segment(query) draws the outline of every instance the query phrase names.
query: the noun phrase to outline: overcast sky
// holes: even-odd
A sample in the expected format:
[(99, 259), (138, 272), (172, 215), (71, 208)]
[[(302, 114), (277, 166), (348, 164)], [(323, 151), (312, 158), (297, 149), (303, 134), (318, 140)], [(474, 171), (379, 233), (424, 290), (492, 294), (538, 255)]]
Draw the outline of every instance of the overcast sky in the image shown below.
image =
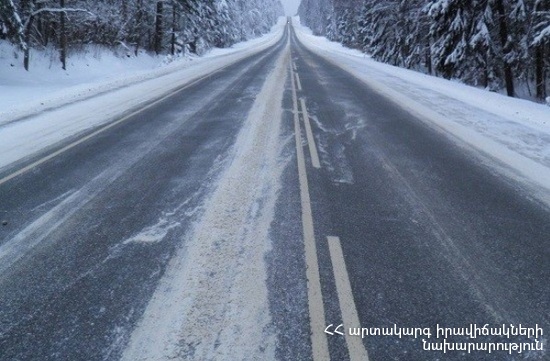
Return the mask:
[(282, 3), (285, 9), (286, 14), (289, 15), (295, 15), (296, 13), (301, 0), (281, 0)]

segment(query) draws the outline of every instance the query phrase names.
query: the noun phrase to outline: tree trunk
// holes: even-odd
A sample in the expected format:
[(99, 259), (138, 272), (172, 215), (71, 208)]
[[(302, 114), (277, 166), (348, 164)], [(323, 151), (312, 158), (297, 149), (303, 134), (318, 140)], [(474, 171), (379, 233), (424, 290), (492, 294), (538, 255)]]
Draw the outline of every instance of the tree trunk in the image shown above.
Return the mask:
[(127, 0), (123, 0), (121, 1), (122, 15), (122, 20), (123, 24), (125, 24), (127, 20), (128, 16)]
[[(36, 28), (40, 39), (40, 43), (44, 46), (46, 46), (46, 35), (47, 37), (46, 30), (47, 28), (44, 23), (43, 18), (40, 14), (38, 14), (35, 20), (36, 24)], [(36, 6), (37, 10), (43, 9), (44, 5), (45, 4), (41, 3), (37, 3)]]
[(489, 57), (487, 53), (485, 54), (484, 69), (484, 80), (483, 78), (484, 83), (484, 87), (486, 90), (489, 86), (489, 80), (490, 82), (489, 75)]
[(535, 54), (535, 70), (536, 92), (536, 97), (539, 99), (546, 99), (546, 88), (544, 72), (544, 46), (545, 45), (541, 44), (536, 47)]
[(176, 46), (176, 33), (177, 17), (177, 13), (176, 6), (174, 3), (172, 6), (172, 25), (171, 44), (171, 54), (173, 55), (175, 54)]
[(26, 44), (24, 51), (24, 66), (25, 70), (29, 71), (30, 51), (30, 43), (31, 31), (33, 23), (33, 18), (32, 14), (33, 10), (33, 7), (30, 0), (22, 0), (21, 3), (22, 14), (24, 18), (28, 19), (25, 25), (24, 32), (24, 41)]
[[(503, 0), (496, 0), (495, 4), (499, 20), (499, 29), (501, 44), (503, 51), (504, 56), (508, 51), (508, 33), (506, 15)], [(512, 68), (508, 62), (504, 59), (504, 75), (507, 93), (508, 96), (513, 97), (515, 96), (513, 74)]]
[[(60, 60), (62, 65), (62, 69), (66, 71), (67, 42), (66, 25), (66, 14), (63, 10), (60, 13)], [(60, 6), (62, 9), (65, 8), (65, 0), (60, 0)]]
[(24, 50), (24, 66), (25, 70), (29, 71), (30, 53), (30, 38), (32, 26), (33, 24), (34, 16), (30, 15), (29, 16), (27, 26), (25, 29), (25, 33), (24, 38), (27, 45), (25, 49)]
[(433, 72), (432, 65), (431, 46), (430, 39), (428, 36), (427, 40), (427, 44), (425, 54), (425, 63), (429, 75), (432, 75)]
[(155, 25), (154, 46), (156, 54), (160, 54), (162, 51), (163, 29), (163, 4), (162, 0), (157, 2), (156, 17)]
[(136, 32), (136, 34), (135, 56), (137, 57), (139, 53), (139, 50), (141, 42), (141, 33), (140, 28), (143, 15), (143, 0), (138, 0), (137, 4), (136, 19), (134, 32)]

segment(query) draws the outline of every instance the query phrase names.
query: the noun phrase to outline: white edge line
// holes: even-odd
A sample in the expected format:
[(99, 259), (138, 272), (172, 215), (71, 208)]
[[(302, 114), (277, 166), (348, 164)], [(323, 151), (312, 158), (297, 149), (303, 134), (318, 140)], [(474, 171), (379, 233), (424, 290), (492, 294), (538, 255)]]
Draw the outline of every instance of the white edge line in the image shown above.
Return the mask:
[(311, 124), (304, 97), (300, 99), (302, 110), (303, 116), (306, 132), (307, 139), (313, 167), (318, 169), (321, 167), (317, 149), (311, 126)]
[(300, 193), (302, 213), (302, 222), (305, 251), (308, 303), (311, 332), (312, 354), (314, 361), (330, 361), (330, 355), (328, 347), (328, 341), (324, 332), (326, 326), (320, 279), (319, 269), (315, 239), (313, 221), (305, 161), (301, 140), (301, 132), (298, 111), (298, 103), (297, 99), (294, 72), (291, 66), (291, 78), (294, 115), (295, 138), (300, 188)]
[[(360, 327), (360, 323), (350, 284), (349, 277), (346, 267), (340, 240), (338, 237), (327, 236), (328, 242), (335, 280), (338, 297), (344, 325), (344, 329), (351, 327)], [(344, 331), (346, 342), (348, 346), (350, 361), (369, 361), (368, 354), (361, 337), (351, 336), (348, 332)]]

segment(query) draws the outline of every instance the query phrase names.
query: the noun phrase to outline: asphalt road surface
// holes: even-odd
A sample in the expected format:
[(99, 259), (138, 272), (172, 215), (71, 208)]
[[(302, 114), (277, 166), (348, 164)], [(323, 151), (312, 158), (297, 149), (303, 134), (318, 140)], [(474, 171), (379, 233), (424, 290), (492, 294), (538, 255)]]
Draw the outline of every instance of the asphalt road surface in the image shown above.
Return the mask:
[[(330, 62), (300, 44), (289, 25), (277, 45), (218, 71), (151, 107), (8, 180), (11, 173), (56, 151), (52, 148), (0, 174), (0, 219), (8, 223), (0, 227), (0, 360), (97, 360), (140, 359), (139, 347), (153, 350), (142, 359), (167, 359), (168, 347), (142, 343), (144, 333), (163, 334), (161, 322), (152, 330), (147, 320), (164, 311), (162, 295), (181, 288), (180, 298), (189, 295), (192, 310), (182, 308), (181, 331), (172, 350), (173, 359), (202, 360), (278, 359), (290, 360), (548, 360), (548, 351), (503, 352), (427, 351), (425, 340), (436, 344), (436, 327), (452, 327), (520, 325), (550, 330), (550, 210), (534, 199), (524, 187), (498, 174), (482, 156), (422, 122)], [(349, 336), (349, 328), (417, 328), (415, 336)], [(266, 322), (258, 332), (235, 331), (232, 326), (251, 315)], [(279, 82), (282, 90), (280, 115), (262, 107), (262, 102), (275, 102)], [(275, 115), (280, 120), (275, 129), (255, 131), (255, 124)], [(460, 342), (503, 342), (500, 336), (474, 338), (455, 337), (448, 340)], [(179, 269), (185, 269), (192, 279), (172, 286)], [(165, 305), (167, 314), (179, 312), (172, 294)], [(262, 146), (270, 149), (254, 169), (254, 156)], [(197, 238), (209, 246), (208, 251), (193, 252)], [(212, 222), (218, 214), (236, 216), (227, 222)], [(243, 202), (217, 202), (237, 193)], [(258, 224), (267, 224), (265, 239), (249, 236), (261, 234)], [(224, 226), (244, 230), (225, 237)], [(255, 135), (267, 133), (276, 146)], [(511, 336), (506, 343), (524, 341), (521, 336)], [(226, 175), (235, 169), (253, 173)], [(174, 259), (185, 259), (186, 266), (175, 265)], [(208, 235), (221, 241), (209, 244)], [(60, 150), (76, 139), (55, 147)], [(275, 165), (279, 171), (264, 170)]]

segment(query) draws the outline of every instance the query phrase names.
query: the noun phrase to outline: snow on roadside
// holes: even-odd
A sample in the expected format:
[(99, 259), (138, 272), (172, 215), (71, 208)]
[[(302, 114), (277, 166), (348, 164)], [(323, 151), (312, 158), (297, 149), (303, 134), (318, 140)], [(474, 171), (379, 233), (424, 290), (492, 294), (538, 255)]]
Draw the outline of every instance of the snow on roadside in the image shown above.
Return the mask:
[[(134, 73), (124, 74), (114, 79), (103, 80), (92, 84), (87, 83), (65, 89), (37, 101), (5, 109), (0, 109), (0, 171), (17, 161), (33, 155), (44, 149), (71, 137), (104, 124), (126, 113), (131, 109), (135, 109), (163, 96), (186, 84), (233, 63), (273, 46), (282, 36), (286, 22), (282, 18), (270, 33), (256, 39), (236, 45), (228, 49), (215, 49), (205, 56), (191, 61), (176, 61), (162, 68)], [(0, 100), (5, 92), (10, 90), (0, 87)]]
[(222, 49), (214, 48), (201, 57), (193, 56), (183, 57), (167, 64), (163, 62), (161, 57), (156, 57), (144, 54), (126, 59), (121, 59), (99, 47), (89, 49), (90, 54), (85, 56), (76, 54), (70, 57), (67, 72), (51, 62), (57, 61), (57, 54), (39, 53), (31, 53), (31, 71), (27, 72), (11, 56), (14, 50), (13, 46), (0, 42), (0, 125), (14, 120), (32, 115), (73, 102), (83, 100), (99, 94), (160, 77), (222, 57), (239, 54), (271, 43), (283, 29), (287, 19), (281, 17), (270, 33), (258, 38), (236, 44), (229, 48)]
[(177, 359), (196, 360), (275, 360), (276, 336), (270, 326), (271, 322), (266, 281), (267, 277), (265, 254), (270, 250), (269, 231), (274, 213), (284, 162), (279, 159), (282, 148), (280, 137), (283, 95), (290, 53), (288, 46), (277, 60), (274, 68), (267, 77), (225, 162), (224, 169), (213, 185), (213, 191), (203, 207), (204, 211), (190, 231), (185, 244), (171, 261), (129, 342), (122, 359), (135, 361), (150, 360), (160, 361)]
[(6, 41), (0, 41), (0, 122), (21, 114), (28, 114), (32, 111), (40, 111), (46, 106), (55, 105), (58, 101), (69, 100), (81, 93), (88, 95), (90, 89), (119, 80), (130, 75), (137, 76), (141, 73), (145, 74), (159, 67), (163, 58), (159, 56), (153, 56), (144, 51), (137, 56), (128, 57), (116, 54), (110, 49), (104, 47), (93, 45), (88, 46), (81, 52), (69, 55), (67, 71), (61, 69), (58, 52), (54, 49), (38, 50), (31, 51), (30, 71), (24, 70), (18, 47)]
[(340, 44), (312, 34), (310, 29), (301, 25), (298, 17), (294, 17), (293, 23), (296, 34), (303, 45), (349, 73), (428, 124), (447, 134), (499, 161), (507, 166), (493, 164), (510, 176), (537, 188), (537, 196), (550, 204), (550, 107), (530, 101), (508, 97), (459, 83), (378, 62), (357, 50), (347, 49)]

